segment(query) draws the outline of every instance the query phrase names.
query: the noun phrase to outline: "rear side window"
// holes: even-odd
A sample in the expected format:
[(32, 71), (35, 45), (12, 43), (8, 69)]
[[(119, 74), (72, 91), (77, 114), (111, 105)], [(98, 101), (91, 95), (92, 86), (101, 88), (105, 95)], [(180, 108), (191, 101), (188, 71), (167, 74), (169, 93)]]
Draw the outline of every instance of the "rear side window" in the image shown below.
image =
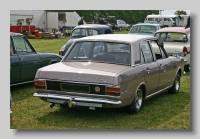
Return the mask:
[(153, 62), (154, 58), (153, 57), (152, 52), (150, 48), (149, 43), (147, 41), (144, 41), (140, 42), (140, 47), (142, 54), (141, 60), (142, 59), (144, 59), (145, 64), (146, 63)]
[(154, 21), (154, 18), (149, 18), (146, 20), (150, 21)]

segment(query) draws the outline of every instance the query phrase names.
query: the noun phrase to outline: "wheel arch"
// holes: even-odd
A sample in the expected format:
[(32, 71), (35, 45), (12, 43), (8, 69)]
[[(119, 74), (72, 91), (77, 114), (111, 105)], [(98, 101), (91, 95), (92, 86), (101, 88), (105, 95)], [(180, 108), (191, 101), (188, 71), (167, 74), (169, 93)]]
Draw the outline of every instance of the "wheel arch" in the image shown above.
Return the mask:
[[(142, 88), (143, 94), (143, 100), (145, 100), (146, 96), (146, 92), (147, 88), (146, 90), (147, 86), (145, 82), (141, 82), (143, 83), (140, 83), (134, 93), (135, 94), (139, 88)], [(134, 97), (133, 98), (134, 100)]]
[(54, 64), (59, 62), (56, 60), (51, 60), (49, 63), (49, 65)]

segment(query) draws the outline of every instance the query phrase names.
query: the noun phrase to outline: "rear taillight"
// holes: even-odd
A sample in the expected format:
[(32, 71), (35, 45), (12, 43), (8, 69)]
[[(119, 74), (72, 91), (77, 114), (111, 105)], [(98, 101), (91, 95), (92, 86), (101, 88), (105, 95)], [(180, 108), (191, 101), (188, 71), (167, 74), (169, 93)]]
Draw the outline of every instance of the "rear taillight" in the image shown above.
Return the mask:
[(44, 81), (34, 81), (34, 85), (36, 89), (46, 89), (46, 82)]
[(116, 96), (120, 96), (120, 87), (112, 87), (108, 86), (110, 87), (106, 87), (106, 93), (107, 95)]
[(185, 54), (186, 56), (186, 54), (190, 54), (190, 53), (186, 47), (185, 48), (184, 46), (183, 51)]

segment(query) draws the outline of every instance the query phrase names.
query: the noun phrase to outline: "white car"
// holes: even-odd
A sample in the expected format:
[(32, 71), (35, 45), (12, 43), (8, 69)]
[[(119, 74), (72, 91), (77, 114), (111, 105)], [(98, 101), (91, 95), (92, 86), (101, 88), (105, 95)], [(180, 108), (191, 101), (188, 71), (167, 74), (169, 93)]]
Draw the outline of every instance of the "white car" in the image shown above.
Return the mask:
[(185, 27), (166, 27), (168, 28), (163, 28), (157, 31), (154, 35), (156, 37), (161, 41), (164, 43), (164, 47), (168, 55), (177, 55), (184, 57), (185, 61), (186, 61), (184, 71), (190, 71), (190, 28), (185, 29)]

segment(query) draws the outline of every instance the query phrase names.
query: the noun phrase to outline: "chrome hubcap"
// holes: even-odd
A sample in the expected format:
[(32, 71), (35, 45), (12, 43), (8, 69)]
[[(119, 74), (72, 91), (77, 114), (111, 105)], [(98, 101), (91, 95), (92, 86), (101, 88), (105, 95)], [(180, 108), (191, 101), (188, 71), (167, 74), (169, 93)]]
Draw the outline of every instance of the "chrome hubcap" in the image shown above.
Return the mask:
[(139, 89), (136, 94), (135, 96), (135, 100), (136, 108), (139, 109), (140, 109), (140, 108), (142, 104), (142, 91)]
[(177, 92), (179, 88), (179, 83), (180, 82), (176, 81), (176, 88)]

